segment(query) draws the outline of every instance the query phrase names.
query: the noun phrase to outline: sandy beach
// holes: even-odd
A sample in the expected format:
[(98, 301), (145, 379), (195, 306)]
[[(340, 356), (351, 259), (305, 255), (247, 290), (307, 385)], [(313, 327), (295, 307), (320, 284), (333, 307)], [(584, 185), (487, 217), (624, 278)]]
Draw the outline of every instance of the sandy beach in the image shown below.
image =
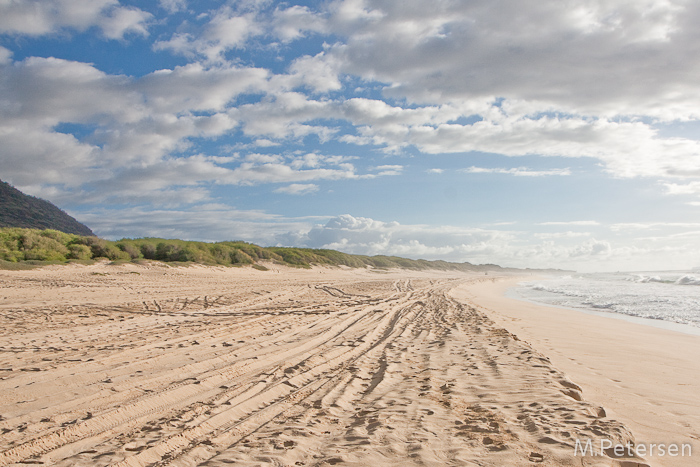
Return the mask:
[(452, 295), (474, 305), (476, 309), (485, 313), (499, 325), (514, 333), (551, 358), (552, 363), (583, 388), (584, 398), (603, 404), (609, 417), (623, 422), (635, 435), (637, 443), (667, 445), (685, 443), (692, 445), (694, 456), (659, 455), (658, 446), (655, 455), (647, 455), (646, 459), (654, 466), (696, 466), (700, 444), (700, 403), (697, 396), (700, 380), (700, 337), (609, 317), (597, 316), (574, 310), (542, 306), (505, 297), (505, 292), (523, 279), (515, 278), (501, 279), (469, 283), (455, 290)]
[[(505, 282), (484, 281), (484, 276), (441, 272), (375, 271), (354, 269), (224, 268), (102, 264), (57, 266), (28, 271), (0, 271), (0, 465), (116, 466), (331, 465), (599, 466), (692, 465), (687, 458), (661, 464), (623, 453), (596, 451), (607, 442), (616, 445), (659, 439), (652, 434), (667, 433), (669, 441), (698, 435), (697, 406), (690, 395), (697, 386), (698, 364), (691, 362), (698, 341), (658, 331), (636, 334), (616, 322), (607, 335), (586, 335), (587, 314), (572, 326), (535, 313), (531, 307), (499, 298)], [(595, 363), (604, 344), (618, 363)], [(658, 346), (673, 342), (687, 352), (654, 353)], [(576, 452), (576, 440), (591, 440), (596, 452)], [(653, 371), (657, 388), (642, 377)], [(640, 338), (639, 349), (630, 343)]]

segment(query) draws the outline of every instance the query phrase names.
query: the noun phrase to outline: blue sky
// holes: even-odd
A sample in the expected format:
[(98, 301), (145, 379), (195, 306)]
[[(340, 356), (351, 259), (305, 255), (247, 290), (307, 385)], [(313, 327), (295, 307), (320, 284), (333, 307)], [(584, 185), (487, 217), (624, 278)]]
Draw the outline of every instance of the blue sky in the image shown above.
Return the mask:
[(260, 244), (333, 248), (357, 254), (383, 254), (520, 267), (552, 267), (591, 271), (674, 269), (700, 267), (700, 29), (700, 3), (686, 0), (512, 0), (490, 1), (344, 0), (294, 2), (242, 1), (0, 0), (0, 177), (23, 191), (52, 201), (106, 238), (157, 236), (212, 241), (238, 239)]

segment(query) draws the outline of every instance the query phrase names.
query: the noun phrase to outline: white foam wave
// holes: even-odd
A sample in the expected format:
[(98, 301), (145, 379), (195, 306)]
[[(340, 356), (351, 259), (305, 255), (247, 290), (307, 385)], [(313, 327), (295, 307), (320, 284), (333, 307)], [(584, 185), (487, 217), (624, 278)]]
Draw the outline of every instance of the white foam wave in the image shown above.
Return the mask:
[(633, 274), (594, 274), (540, 281), (524, 284), (525, 288), (521, 289), (522, 296), (538, 302), (568, 307), (611, 312), (645, 318), (675, 322), (700, 327), (700, 287), (682, 287), (688, 285), (700, 285), (700, 274), (692, 275), (689, 271), (685, 273), (657, 272), (648, 272)]
[(686, 275), (679, 278), (679, 279), (675, 281), (675, 284), (680, 285), (700, 285), (700, 279), (698, 279), (694, 276), (690, 275)]

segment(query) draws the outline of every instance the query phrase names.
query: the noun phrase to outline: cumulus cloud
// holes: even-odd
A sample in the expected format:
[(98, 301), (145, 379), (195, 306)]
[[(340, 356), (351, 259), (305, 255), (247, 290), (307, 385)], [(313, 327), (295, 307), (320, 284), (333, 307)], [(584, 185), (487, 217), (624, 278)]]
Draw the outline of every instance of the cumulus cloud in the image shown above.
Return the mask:
[(368, 218), (343, 215), (330, 220), (324, 225), (317, 225), (302, 236), (292, 240), (314, 248), (330, 248), (356, 254), (379, 255), (394, 255), (417, 258), (451, 258), (464, 261), (469, 255), (482, 255), (490, 253), (498, 245), (504, 245), (511, 236), (509, 233), (447, 226), (437, 227), (422, 225), (402, 225), (396, 222), (385, 222)]
[(590, 240), (578, 246), (571, 251), (570, 255), (575, 258), (583, 256), (587, 257), (596, 256), (605, 256), (610, 255), (612, 250), (611, 246), (609, 242), (602, 241), (598, 241), (594, 239)]
[(153, 16), (149, 13), (134, 7), (122, 7), (117, 0), (7, 0), (0, 3), (0, 33), (18, 35), (39, 36), (58, 32), (65, 29), (80, 31), (84, 31), (92, 27), (97, 27), (101, 29), (104, 36), (110, 39), (122, 39), (126, 33), (133, 33), (141, 35), (148, 35), (147, 23)]
[(687, 183), (663, 183), (666, 189), (666, 193), (670, 195), (700, 195), (700, 181), (694, 181)]
[(330, 219), (324, 224), (317, 224), (307, 230), (293, 231), (277, 236), (277, 242), (283, 245), (301, 245), (313, 248), (330, 248), (354, 254), (373, 255), (394, 255), (418, 259), (443, 260), (478, 264), (495, 263), (503, 266), (545, 268), (553, 266), (591, 271), (602, 270), (618, 270), (621, 265), (641, 269), (657, 261), (666, 254), (670, 260), (681, 263), (683, 259), (686, 238), (674, 238), (667, 236), (656, 238), (654, 244), (643, 238), (625, 241), (623, 245), (614, 245), (611, 241), (595, 239), (590, 233), (566, 231), (531, 235), (524, 231), (468, 228), (445, 225), (402, 224), (349, 215), (342, 215)]
[[(682, 59), (697, 50), (697, 32), (693, 25), (700, 13), (700, 6), (692, 2), (667, 0), (599, 2), (595, 0), (577, 1), (529, 1), (509, 0), (495, 3), (436, 1), (428, 5), (420, 1), (340, 0), (331, 9), (338, 31), (348, 31), (345, 41), (336, 45), (331, 52), (342, 58), (343, 71), (392, 84), (388, 91), (395, 96), (406, 96), (417, 102), (444, 102), (491, 96), (521, 99), (578, 113), (601, 115), (638, 114), (674, 119), (682, 115), (696, 118), (700, 94), (692, 78), (698, 71), (696, 61)], [(353, 13), (361, 8), (365, 14)]]
[(0, 65), (3, 65), (8, 63), (11, 62), (11, 58), (13, 54), (10, 50), (1, 46), (0, 47)]
[(340, 139), (354, 144), (383, 146), (387, 152), (400, 152), (404, 147), (413, 146), (427, 154), (460, 153), (478, 151), (512, 156), (535, 155), (558, 157), (587, 157), (601, 160), (608, 172), (617, 177), (664, 177), (671, 178), (696, 177), (700, 175), (700, 141), (681, 138), (661, 138), (650, 125), (640, 122), (623, 122), (577, 116), (539, 115), (534, 116), (513, 114), (503, 107), (503, 102), (494, 103), (489, 107), (481, 107), (484, 118), (473, 123), (464, 124), (448, 122), (458, 116), (458, 109), (446, 105), (413, 109), (396, 108), (380, 101), (372, 102), (364, 100), (360, 114), (355, 106), (344, 114), (357, 126), (358, 135), (346, 135)]
[[(2, 67), (3, 79), (0, 83), (0, 106), (6, 110), (0, 117), (0, 166), (4, 177), (17, 185), (37, 191), (42, 184), (81, 187), (94, 195), (86, 197), (84, 191), (74, 191), (72, 198), (61, 189), (54, 192), (53, 200), (84, 199), (94, 202), (118, 199), (124, 202), (150, 201), (155, 203), (201, 201), (207, 198), (205, 183), (243, 185), (369, 178), (401, 174), (401, 166), (389, 165), (371, 168), (360, 174), (351, 158), (310, 153), (299, 155), (270, 155), (248, 154), (245, 158), (226, 160), (187, 154), (196, 139), (213, 139), (239, 128), (256, 139), (262, 148), (280, 144), (257, 136), (267, 135), (276, 139), (301, 138), (312, 133), (327, 139), (333, 131), (321, 126), (304, 125), (300, 120), (312, 120), (327, 111), (331, 103), (312, 101), (300, 93), (282, 91), (260, 103), (235, 107), (232, 103), (243, 93), (267, 91), (269, 74), (266, 70), (228, 65), (206, 66), (197, 63), (151, 73), (139, 78), (106, 74), (90, 64), (52, 58), (31, 58)], [(175, 195), (176, 188), (182, 190), (182, 195)]]
[(326, 32), (328, 27), (324, 17), (321, 14), (314, 12), (309, 8), (305, 6), (294, 5), (288, 8), (276, 8), (273, 15), (272, 27), (276, 36), (286, 42), (301, 38), (308, 32)]
[[(630, 2), (577, 2), (576, 7), (559, 2), (507, 2), (500, 7), (439, 1), (429, 7), (419, 2), (343, 0), (315, 10), (305, 6), (277, 7), (266, 14), (259, 4), (228, 5), (207, 13), (207, 22), (186, 24), (169, 39), (156, 43), (155, 48), (188, 55), (195, 62), (170, 70), (161, 70), (138, 79), (108, 75), (87, 64), (56, 59), (28, 59), (11, 67), (7, 89), (11, 108), (21, 108), (11, 118), (32, 118), (46, 129), (59, 122), (86, 123), (103, 127), (99, 143), (120, 156), (155, 158), (188, 147), (190, 137), (216, 137), (237, 128), (262, 145), (317, 136), (323, 143), (335, 139), (349, 144), (377, 146), (392, 154), (413, 147), (426, 154), (483, 152), (513, 156), (588, 157), (598, 159), (612, 176), (692, 179), (700, 176), (700, 141), (660, 137), (651, 124), (631, 118), (640, 114), (658, 119), (693, 118), (698, 107), (692, 94), (677, 91), (694, 84), (694, 60), (679, 60), (665, 67), (663, 81), (652, 69), (628, 67), (630, 59), (645, 67), (630, 50), (646, 53), (649, 47), (665, 57), (692, 52), (688, 19), (697, 13), (695, 7), (670, 1), (651, 1), (644, 10)], [(112, 0), (99, 0), (77, 7), (73, 0), (45, 2), (14, 2), (5, 7), (17, 28), (29, 28), (20, 20), (31, 13), (43, 17), (52, 8), (61, 13), (46, 28), (44, 19), (30, 22), (47, 31), (62, 27), (83, 27), (101, 21), (105, 35), (116, 38), (128, 30), (145, 33), (145, 13)], [(304, 55), (292, 60), (286, 73), (233, 65), (226, 59), (227, 52), (246, 46), (252, 38), (273, 34), (289, 42), (310, 33), (326, 34), (332, 30), (340, 39), (315, 55)], [(376, 98), (313, 98), (304, 92), (322, 93), (343, 90), (343, 74), (355, 75), (366, 82), (385, 81), (385, 94), (402, 98), (392, 103)], [(543, 61), (569, 60), (579, 52), (579, 70), (606, 69), (606, 75), (597, 80), (578, 76), (571, 67), (544, 67)], [(506, 169), (519, 176), (567, 175), (562, 170)], [(668, 182), (669, 194), (698, 193), (694, 183)], [(261, 93), (259, 102), (238, 105), (235, 98), (246, 93)], [(669, 83), (674, 92), (656, 86), (635, 90), (635, 86), (655, 82)], [(171, 11), (184, 7), (184, 2), (162, 2)], [(686, 112), (676, 109), (673, 99), (688, 105)], [(630, 79), (623, 84), (609, 81), (621, 75)], [(631, 108), (650, 98), (654, 106)], [(588, 40), (606, 47), (583, 47)], [(0, 54), (0, 63), (10, 61), (9, 54)], [(603, 107), (614, 101), (615, 114)], [(349, 122), (353, 128), (342, 127), (337, 121)], [(211, 111), (217, 115), (191, 115)]]
[(252, 37), (262, 34), (264, 30), (257, 20), (254, 12), (242, 13), (228, 6), (224, 6), (212, 14), (211, 20), (200, 30), (177, 33), (167, 40), (154, 43), (155, 50), (167, 50), (190, 57), (202, 57), (211, 62), (224, 62), (226, 53), (231, 50), (242, 47)]

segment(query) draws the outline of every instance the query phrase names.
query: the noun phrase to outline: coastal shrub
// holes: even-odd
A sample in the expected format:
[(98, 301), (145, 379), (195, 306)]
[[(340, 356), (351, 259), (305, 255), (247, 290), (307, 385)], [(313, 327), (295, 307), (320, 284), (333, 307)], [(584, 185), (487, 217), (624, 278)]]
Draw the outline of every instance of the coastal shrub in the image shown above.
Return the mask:
[(19, 239), (20, 229), (0, 229), (0, 259), (7, 261), (14, 262), (21, 261), (24, 255), (20, 250)]
[(200, 262), (203, 258), (203, 257), (196, 247), (180, 244), (180, 242), (172, 241), (165, 242), (159, 242), (156, 246), (155, 259), (168, 262)]
[(245, 252), (241, 250), (235, 249), (230, 253), (231, 264), (253, 264), (255, 261)]
[(93, 259), (100, 258), (106, 258), (113, 261), (116, 260), (131, 260), (130, 256), (126, 253), (117, 248), (115, 244), (99, 238), (97, 237), (81, 237), (81, 243), (87, 246), (91, 249)]
[(61, 244), (66, 246), (72, 243), (77, 240), (79, 236), (62, 232), (55, 230), (51, 229), (47, 229), (40, 232), (39, 236), (51, 239)]
[(224, 245), (216, 243), (211, 245), (209, 251), (212, 258), (215, 263), (225, 265), (230, 263), (230, 254), (232, 253), (230, 248)]
[(195, 262), (205, 264), (234, 265), (255, 265), (257, 261), (266, 260), (298, 267), (309, 268), (312, 264), (329, 265), (343, 265), (351, 267), (362, 267), (369, 266), (382, 269), (400, 267), (414, 269), (438, 269), (471, 271), (498, 268), (493, 265), (474, 266), (468, 263), (450, 263), (442, 261), (413, 260), (391, 256), (366, 256), (354, 255), (326, 249), (317, 250), (304, 248), (263, 247), (242, 241), (229, 241), (212, 243), (154, 238), (124, 239), (114, 242), (92, 236), (85, 237), (53, 230), (44, 230), (17, 228), (0, 228), (0, 261), (28, 265), (44, 261), (63, 262), (70, 260), (88, 260), (102, 257), (114, 261), (144, 259), (171, 262)]
[(67, 256), (68, 259), (85, 260), (92, 259), (92, 253), (91, 248), (86, 245), (80, 244), (73, 244), (68, 246), (69, 253)]
[(175, 246), (171, 244), (163, 242), (161, 242), (156, 245), (155, 257), (154, 259), (162, 261), (172, 261), (172, 257), (176, 256)]
[(53, 238), (51, 234), (47, 236), (43, 236), (41, 231), (26, 229), (19, 235), (18, 241), (19, 250), (23, 252), (23, 260), (56, 261), (66, 261), (69, 252), (66, 246)]
[(121, 242), (116, 244), (119, 249), (129, 255), (132, 260), (141, 258), (141, 253), (137, 247), (134, 244)]
[(310, 266), (309, 262), (305, 259), (303, 254), (300, 249), (292, 248), (283, 248), (273, 248), (272, 251), (281, 257), (283, 261), (288, 264), (300, 267), (309, 268)]
[(143, 243), (140, 247), (140, 251), (144, 259), (156, 260), (156, 246), (150, 243)]

